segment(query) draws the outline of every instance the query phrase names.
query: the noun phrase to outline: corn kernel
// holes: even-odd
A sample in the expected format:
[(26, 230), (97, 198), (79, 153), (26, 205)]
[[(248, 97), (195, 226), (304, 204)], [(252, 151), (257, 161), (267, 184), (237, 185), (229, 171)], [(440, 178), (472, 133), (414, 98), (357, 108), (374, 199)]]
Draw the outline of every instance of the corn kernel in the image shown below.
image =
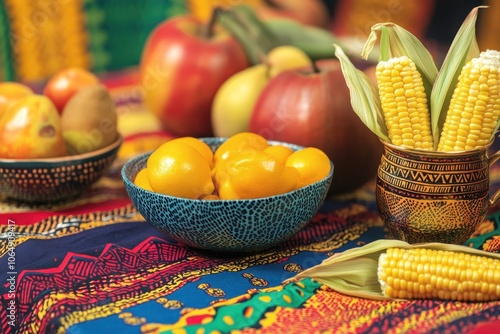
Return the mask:
[[(430, 129), (430, 116), (427, 105), (427, 100), (423, 86), (423, 81), (412, 60), (406, 57), (392, 58), (386, 62), (381, 62), (377, 65), (376, 74), (384, 117), (390, 140), (395, 145), (403, 145), (411, 148), (428, 149), (433, 149), (433, 142)], [(412, 111), (411, 117), (408, 116), (410, 111)], [(413, 111), (417, 111), (417, 114), (413, 115)]]
[[(500, 82), (497, 75), (500, 67), (500, 51), (489, 50), (481, 53), (479, 57), (473, 59), (466, 64), (463, 68), (453, 93), (443, 126), (438, 146), (438, 151), (447, 151), (468, 150), (487, 145), (493, 138), (493, 132), (500, 117), (500, 107), (498, 101), (498, 92), (500, 89)], [(460, 131), (454, 132), (451, 131), (451, 124), (456, 124), (457, 120), (461, 120), (465, 125)], [(472, 123), (478, 126), (481, 130), (481, 134), (473, 133), (476, 138), (470, 138), (471, 126)]]
[(472, 301), (487, 301), (500, 299), (500, 260), (473, 255), (446, 251), (439, 251), (420, 249), (416, 248), (408, 250), (388, 250), (383, 261), (379, 262), (379, 279), (385, 295), (390, 297), (403, 298), (436, 298), (447, 300)]

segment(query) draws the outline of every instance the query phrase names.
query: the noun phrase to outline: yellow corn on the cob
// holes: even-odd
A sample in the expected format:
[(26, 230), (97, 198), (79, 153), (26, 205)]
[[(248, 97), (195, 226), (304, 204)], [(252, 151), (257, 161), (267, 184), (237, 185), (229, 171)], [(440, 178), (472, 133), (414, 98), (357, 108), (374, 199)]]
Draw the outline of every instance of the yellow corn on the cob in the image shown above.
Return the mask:
[(389, 138), (394, 145), (402, 146), (427, 150), (433, 149), (433, 141), (431, 133), (430, 116), (429, 110), (427, 104), (427, 97), (424, 88), (422, 78), (416, 67), (414, 62), (406, 56), (403, 56), (384, 61), (379, 62), (376, 69), (376, 75), (382, 108)]
[(500, 299), (500, 260), (458, 252), (420, 248), (409, 249), (397, 248), (389, 248), (386, 252), (381, 254), (379, 260), (378, 275), (383, 294), (387, 297), (409, 299), (437, 299), (463, 301), (488, 301)]
[(476, 249), (462, 245), (457, 245), (441, 243), (430, 243), (410, 244), (404, 241), (392, 239), (379, 239), (360, 247), (356, 247), (333, 255), (318, 265), (309, 268), (297, 274), (293, 279), (311, 278), (337, 291), (347, 295), (380, 300), (403, 299), (434, 299), (464, 301), (500, 301), (500, 254)]
[(453, 151), (468, 150), (487, 145), (493, 138), (493, 132), (499, 120), (500, 110), (500, 51), (487, 50), (467, 63), (463, 68), (453, 93), (449, 108), (446, 116), (438, 146), (438, 151)]

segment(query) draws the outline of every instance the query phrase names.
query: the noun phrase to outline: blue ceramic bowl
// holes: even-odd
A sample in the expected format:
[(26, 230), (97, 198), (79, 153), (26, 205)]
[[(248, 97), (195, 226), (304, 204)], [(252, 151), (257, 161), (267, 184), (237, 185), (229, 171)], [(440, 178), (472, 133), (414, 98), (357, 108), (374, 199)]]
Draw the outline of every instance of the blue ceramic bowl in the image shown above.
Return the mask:
[[(122, 175), (128, 194), (136, 208), (151, 225), (171, 238), (192, 247), (202, 249), (214, 251), (252, 252), (270, 248), (290, 238), (306, 225), (317, 212), (326, 197), (332, 180), (334, 167), (332, 162), (330, 172), (326, 178), (315, 183), (291, 192), (270, 197), (254, 199), (234, 200), (201, 200), (180, 198), (151, 192), (137, 186), (133, 182), (137, 173), (145, 167), (150, 152), (133, 158), (126, 163), (122, 169)], [(200, 138), (214, 150), (227, 138)], [(271, 145), (282, 144), (297, 150), (303, 147), (286, 143), (269, 141)]]
[(115, 142), (104, 148), (84, 154), (52, 158), (24, 160), (14, 159), (0, 159), (0, 194), (5, 197), (25, 202), (38, 203), (62, 201), (77, 196), (89, 187), (103, 175), (116, 158), (119, 149), (124, 139), (120, 135)]

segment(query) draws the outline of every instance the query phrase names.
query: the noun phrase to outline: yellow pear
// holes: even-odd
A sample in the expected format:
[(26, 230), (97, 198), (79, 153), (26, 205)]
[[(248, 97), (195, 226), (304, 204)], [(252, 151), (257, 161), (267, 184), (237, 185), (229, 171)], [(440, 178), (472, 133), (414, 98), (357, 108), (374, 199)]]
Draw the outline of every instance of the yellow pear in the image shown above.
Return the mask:
[(57, 111), (50, 99), (42, 95), (32, 94), (11, 103), (0, 120), (0, 157), (14, 159), (29, 159), (57, 157), (66, 155), (66, 150), (62, 131), (61, 120)]
[(283, 45), (273, 48), (267, 55), (267, 60), (269, 67), (269, 77), (272, 78), (282, 72), (287, 70), (311, 67), (312, 66), (312, 62), (308, 55), (302, 50), (294, 46), (288, 45)]
[(253, 109), (258, 97), (268, 82), (268, 66), (260, 63), (238, 72), (225, 81), (217, 91), (213, 102), (211, 115), (213, 131), (216, 136), (225, 137), (229, 137), (237, 133), (247, 131), (250, 119)]
[(64, 135), (69, 154), (81, 154), (97, 150), (105, 147), (113, 143), (116, 139), (118, 135), (117, 126), (117, 115), (114, 102), (106, 87), (101, 84), (96, 84), (84, 88), (77, 92), (67, 103), (61, 116)]
[(212, 104), (211, 119), (213, 132), (216, 136), (225, 137), (229, 137), (237, 133), (248, 131), (249, 122), (255, 105), (261, 93), (271, 79), (283, 71), (311, 66), (312, 64), (307, 54), (297, 47), (286, 45), (273, 48), (268, 54), (264, 63), (251, 66), (235, 74), (226, 80), (219, 88), (215, 96)]

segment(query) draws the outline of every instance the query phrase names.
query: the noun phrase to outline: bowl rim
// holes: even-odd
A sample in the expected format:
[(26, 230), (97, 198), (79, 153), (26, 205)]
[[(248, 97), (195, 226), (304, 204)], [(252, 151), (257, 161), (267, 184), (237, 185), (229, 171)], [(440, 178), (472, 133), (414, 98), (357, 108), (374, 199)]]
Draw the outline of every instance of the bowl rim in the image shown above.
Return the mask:
[[(144, 191), (169, 199), (183, 201), (191, 203), (198, 202), (204, 199), (196, 199), (177, 197), (148, 190), (140, 187), (134, 184), (133, 180), (130, 180), (126, 174), (127, 170), (131, 168), (131, 166), (137, 163), (138, 161), (147, 157), (154, 152), (150, 151), (131, 158), (122, 166), (121, 171), (122, 178), (124, 182), (129, 183), (133, 187), (138, 189)], [(323, 178), (313, 183), (288, 192), (265, 197), (245, 199), (216, 199), (204, 200), (207, 202), (226, 203), (246, 201), (247, 202), (267, 200), (284, 195), (292, 195), (298, 192), (302, 192), (309, 188), (316, 186), (319, 183), (327, 181), (329, 179), (333, 180), (334, 164), (329, 158), (330, 164), (330, 172)], [(271, 143), (276, 144), (286, 144), (298, 147), (304, 147), (302, 146), (286, 142), (267, 140)], [(202, 139), (212, 139), (225, 138), (223, 137), (205, 137)]]
[(28, 163), (51, 163), (70, 162), (74, 162), (79, 161), (97, 156), (111, 151), (119, 147), (124, 141), (124, 137), (119, 132), (116, 138), (113, 143), (100, 149), (85, 153), (81, 154), (69, 155), (64, 156), (47, 158), (25, 159), (16, 159), (0, 158), (0, 164), (5, 164)]

